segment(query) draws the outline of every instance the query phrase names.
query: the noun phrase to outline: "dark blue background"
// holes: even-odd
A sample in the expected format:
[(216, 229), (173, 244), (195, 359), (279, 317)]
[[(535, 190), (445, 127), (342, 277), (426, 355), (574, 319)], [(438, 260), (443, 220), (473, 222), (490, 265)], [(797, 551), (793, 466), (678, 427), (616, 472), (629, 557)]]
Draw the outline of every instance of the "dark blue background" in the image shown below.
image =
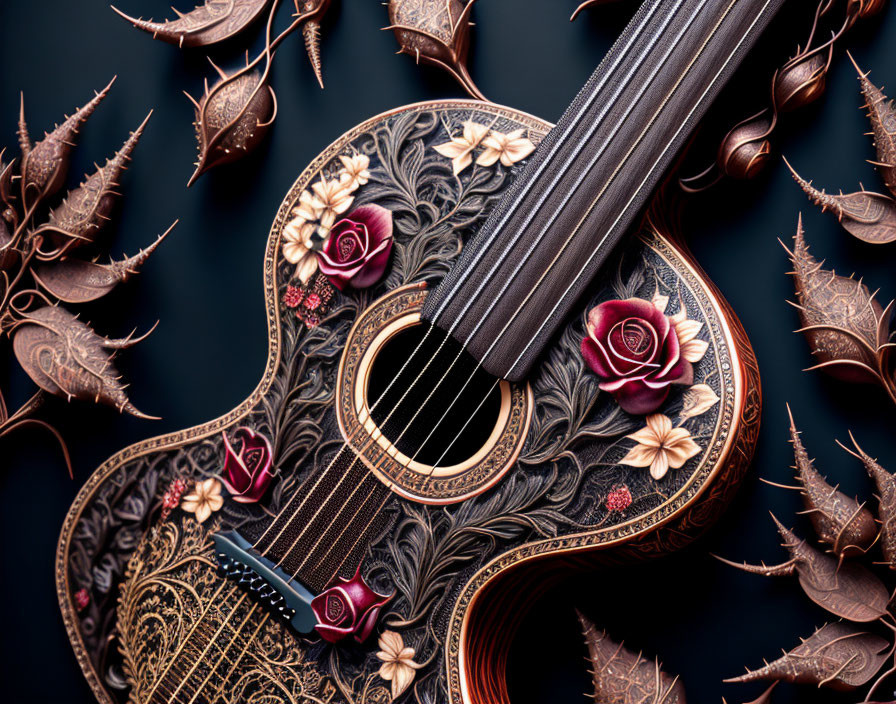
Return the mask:
[[(43, 434), (28, 433), (0, 443), (0, 697), (6, 702), (88, 702), (93, 700), (75, 664), (58, 612), (52, 576), (58, 528), (78, 488), (96, 466), (117, 449), (149, 436), (204, 422), (234, 407), (255, 388), (267, 353), (262, 301), (262, 252), (275, 209), (300, 171), (329, 142), (364, 118), (405, 103), (461, 94), (442, 74), (397, 55), (384, 8), (373, 0), (338, 0), (324, 28), (323, 55), (327, 91), (317, 88), (297, 35), (280, 49), (273, 75), (281, 112), (271, 138), (245, 162), (213, 172), (185, 189), (195, 152), (191, 107), (180, 91), (197, 94), (209, 69), (202, 56), (157, 42), (129, 27), (100, 0), (4, 0), (0, 5), (0, 131), (13, 149), (19, 90), (24, 90), (31, 132), (40, 134), (118, 73), (118, 83), (84, 131), (73, 163), (72, 180), (114, 150), (151, 107), (157, 109), (122, 186), (126, 197), (110, 236), (114, 253), (133, 253), (179, 217), (182, 222), (135, 282), (84, 313), (103, 334), (118, 335), (162, 321), (153, 336), (120, 358), (136, 406), (165, 419), (148, 423), (82, 404), (50, 414), (72, 444), (75, 480), (67, 479), (57, 450)], [(778, 161), (754, 184), (727, 184), (696, 200), (685, 216), (685, 229), (696, 256), (736, 309), (754, 343), (763, 376), (764, 423), (754, 469), (727, 515), (707, 539), (683, 553), (650, 565), (582, 575), (538, 603), (517, 637), (509, 669), (513, 702), (581, 702), (589, 686), (574, 605), (629, 644), (664, 659), (668, 670), (682, 676), (691, 701), (745, 701), (759, 690), (722, 684), (720, 680), (794, 645), (825, 620), (825, 614), (805, 600), (793, 580), (771, 581), (739, 573), (712, 560), (709, 551), (740, 559), (776, 561), (782, 554), (766, 511), (773, 510), (788, 522), (799, 507), (798, 496), (758, 483), (759, 475), (786, 482), (792, 458), (786, 439), (785, 402), (790, 401), (818, 467), (850, 492), (871, 496), (861, 466), (833, 444), (851, 427), (865, 447), (895, 471), (894, 407), (878, 389), (845, 385), (799, 371), (811, 363), (794, 310), (784, 302), (793, 295), (778, 237), (790, 238), (802, 209), (813, 251), (843, 273), (859, 272), (884, 301), (896, 295), (896, 245), (874, 247), (855, 241), (809, 204)], [(488, 97), (551, 120), (556, 119), (633, 12), (635, 1), (600, 9), (569, 25), (572, 0), (488, 0), (476, 4), (472, 73)], [(853, 69), (844, 56), (837, 56), (823, 101), (787, 120), (778, 143), (796, 168), (830, 189), (884, 188), (865, 159), (873, 157)], [(764, 44), (763, 58), (753, 57), (740, 85), (724, 99), (718, 125), (760, 105), (771, 58), (782, 62), (806, 33), (810, 3), (791, 0), (789, 14)], [(896, 84), (896, 12), (891, 10), (850, 35), (847, 43), (877, 83)], [(165, 16), (167, 2), (120, 0), (123, 11)], [(810, 689), (779, 688), (775, 702), (828, 700)], [(3, 385), (10, 376), (16, 399), (29, 392), (12, 361), (3, 359)], [(222, 63), (235, 63), (238, 46), (214, 51)]]

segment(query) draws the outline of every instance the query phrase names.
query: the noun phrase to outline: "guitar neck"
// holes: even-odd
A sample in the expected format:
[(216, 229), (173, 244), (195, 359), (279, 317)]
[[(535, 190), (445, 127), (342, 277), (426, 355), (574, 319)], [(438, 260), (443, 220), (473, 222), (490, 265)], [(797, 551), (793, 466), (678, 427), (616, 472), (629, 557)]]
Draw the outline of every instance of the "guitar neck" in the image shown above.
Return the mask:
[(543, 142), (444, 281), (428, 296), (422, 317), (453, 335), (493, 375), (515, 381), (523, 378), (647, 201), (711, 103), (785, 0), (647, 0), (556, 126)]

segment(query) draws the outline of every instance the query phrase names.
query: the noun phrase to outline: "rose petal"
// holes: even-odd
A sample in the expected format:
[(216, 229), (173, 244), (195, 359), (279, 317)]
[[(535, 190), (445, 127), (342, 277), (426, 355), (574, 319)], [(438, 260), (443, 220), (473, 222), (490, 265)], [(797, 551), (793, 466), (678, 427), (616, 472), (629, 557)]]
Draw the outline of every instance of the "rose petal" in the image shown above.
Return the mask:
[(625, 412), (634, 415), (645, 415), (658, 409), (669, 395), (669, 384), (656, 388), (647, 385), (644, 379), (628, 381), (620, 386), (613, 394), (617, 402)]

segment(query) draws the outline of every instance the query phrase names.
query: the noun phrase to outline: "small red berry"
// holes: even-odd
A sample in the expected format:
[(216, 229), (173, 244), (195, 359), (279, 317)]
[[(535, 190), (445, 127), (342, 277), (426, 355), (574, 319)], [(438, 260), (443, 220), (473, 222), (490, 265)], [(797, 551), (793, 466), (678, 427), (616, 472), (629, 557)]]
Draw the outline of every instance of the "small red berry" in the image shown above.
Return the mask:
[(315, 310), (320, 306), (321, 302), (321, 298), (317, 293), (311, 292), (306, 296), (304, 303), (305, 307), (311, 310)]
[(302, 302), (303, 296), (302, 290), (291, 285), (289, 285), (283, 297), (283, 302), (286, 307), (291, 308), (295, 308)]
[(623, 511), (631, 505), (632, 501), (632, 497), (629, 488), (624, 485), (612, 489), (608, 495), (606, 501), (606, 507), (608, 511), (614, 512), (619, 512)]
[(75, 606), (78, 612), (82, 611), (89, 605), (90, 599), (89, 594), (86, 588), (80, 588), (74, 595)]

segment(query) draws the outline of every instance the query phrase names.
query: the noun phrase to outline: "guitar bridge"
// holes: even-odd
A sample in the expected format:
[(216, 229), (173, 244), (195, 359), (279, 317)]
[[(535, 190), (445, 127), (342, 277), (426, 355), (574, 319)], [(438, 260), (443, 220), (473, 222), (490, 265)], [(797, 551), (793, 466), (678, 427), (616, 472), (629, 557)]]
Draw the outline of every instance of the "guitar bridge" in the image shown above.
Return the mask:
[(309, 634), (317, 624), (317, 619), (310, 605), (315, 596), (269, 559), (258, 553), (249, 542), (235, 531), (221, 531), (212, 536), (220, 574), (234, 583), (267, 611), (286, 622), (299, 634)]

